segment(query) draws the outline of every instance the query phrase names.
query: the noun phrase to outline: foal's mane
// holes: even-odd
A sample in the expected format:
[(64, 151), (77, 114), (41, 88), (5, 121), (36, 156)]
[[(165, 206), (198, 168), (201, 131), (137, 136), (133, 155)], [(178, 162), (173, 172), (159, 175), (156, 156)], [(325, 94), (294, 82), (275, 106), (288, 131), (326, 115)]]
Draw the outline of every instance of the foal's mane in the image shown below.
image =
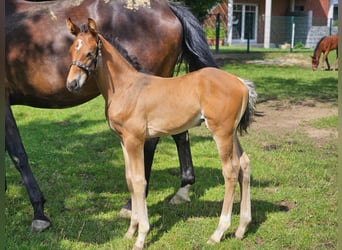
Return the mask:
[[(128, 51), (120, 44), (117, 38), (115, 39), (109, 34), (104, 34), (103, 37), (114, 46), (115, 49), (132, 65), (137, 71), (146, 73), (150, 74), (150, 72), (142, 67), (138, 60), (135, 56), (129, 55)], [(80, 27), (80, 31), (85, 33), (88, 32), (88, 25), (86, 24), (82, 24)]]

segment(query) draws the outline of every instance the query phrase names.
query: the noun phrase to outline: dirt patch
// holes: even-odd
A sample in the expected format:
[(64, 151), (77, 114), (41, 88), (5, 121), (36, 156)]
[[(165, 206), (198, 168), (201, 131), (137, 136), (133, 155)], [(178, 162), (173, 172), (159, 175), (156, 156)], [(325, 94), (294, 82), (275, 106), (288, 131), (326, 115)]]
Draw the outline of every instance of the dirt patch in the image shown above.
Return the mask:
[(321, 129), (315, 128), (309, 125), (308, 122), (314, 120), (339, 114), (337, 106), (330, 103), (324, 103), (311, 100), (299, 102), (294, 104), (283, 101), (268, 101), (257, 104), (257, 114), (255, 117), (255, 122), (252, 123), (251, 130), (264, 130), (273, 134), (284, 134), (287, 132), (301, 131), (307, 134), (308, 136), (318, 140), (324, 140), (332, 138), (337, 138), (337, 128), (327, 128)]
[(271, 59), (272, 58), (261, 60), (247, 60), (246, 63), (249, 64), (271, 65), (288, 66), (298, 66), (306, 68), (308, 68), (312, 67), (311, 63), (311, 59), (308, 57), (304, 57), (303, 55), (289, 54), (281, 58)]
[[(320, 102), (315, 100), (307, 100), (294, 103), (290, 103), (289, 101), (270, 100), (257, 104), (257, 110), (258, 114), (255, 118), (255, 122), (251, 126), (251, 130), (263, 130), (276, 135), (280, 135), (289, 132), (300, 131), (305, 133), (310, 137), (317, 140), (319, 145), (323, 143), (328, 139), (337, 138), (337, 128), (327, 128), (321, 129), (315, 128), (309, 125), (310, 121), (339, 114), (338, 113), (338, 109), (336, 104)], [(236, 63), (255, 64), (266, 65), (289, 66), (295, 66), (307, 68), (311, 68), (311, 58), (307, 54), (299, 53), (283, 53), (279, 54), (275, 57), (266, 53), (227, 53), (223, 54), (215, 54), (214, 56), (219, 65), (223, 65), (229, 63)], [(273, 148), (274, 145), (268, 146)], [(273, 150), (271, 148), (265, 150)]]
[(261, 53), (226, 53), (224, 54), (215, 54), (214, 57), (216, 61), (217, 61), (219, 65), (223, 65), (227, 63), (233, 63), (235, 62), (249, 64), (269, 65), (288, 66), (297, 66), (305, 68), (312, 68), (311, 62), (311, 58), (307, 54), (297, 53), (285, 53), (281, 55), (276, 58), (269, 58), (265, 57), (265, 54)]

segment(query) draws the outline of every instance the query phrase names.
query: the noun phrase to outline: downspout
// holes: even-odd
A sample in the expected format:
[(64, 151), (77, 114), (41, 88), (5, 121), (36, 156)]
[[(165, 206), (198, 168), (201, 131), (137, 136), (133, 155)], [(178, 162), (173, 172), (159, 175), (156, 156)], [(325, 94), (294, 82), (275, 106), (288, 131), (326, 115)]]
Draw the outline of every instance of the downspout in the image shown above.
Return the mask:
[(230, 47), (232, 44), (232, 39), (233, 23), (233, 0), (229, 0), (227, 1), (228, 7), (228, 12), (227, 29), (227, 43)]
[(266, 0), (265, 9), (265, 14), (264, 39), (264, 48), (270, 48), (270, 42), (271, 24), (271, 17), (272, 11), (271, 13), (272, 5), (272, 0)]

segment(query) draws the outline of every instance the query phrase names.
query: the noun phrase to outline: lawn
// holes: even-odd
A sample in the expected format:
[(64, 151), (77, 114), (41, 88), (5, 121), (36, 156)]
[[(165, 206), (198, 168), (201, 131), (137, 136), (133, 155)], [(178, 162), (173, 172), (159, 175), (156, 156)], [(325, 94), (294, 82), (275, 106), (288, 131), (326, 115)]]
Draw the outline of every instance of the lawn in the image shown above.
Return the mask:
[[(274, 134), (266, 130), (255, 130), (252, 125), (250, 132), (241, 138), (242, 145), (250, 157), (252, 165), (251, 188), (252, 212), (252, 222), (243, 240), (234, 239), (233, 234), (238, 225), (239, 201), (239, 188), (236, 193), (231, 227), (226, 233), (222, 242), (211, 247), (205, 243), (216, 227), (222, 204), (224, 185), (215, 144), (204, 126), (190, 129), (191, 146), (196, 176), (196, 182), (191, 189), (191, 203), (171, 205), (167, 202), (180, 185), (178, 159), (175, 145), (171, 137), (162, 138), (158, 146), (152, 172), (149, 195), (147, 199), (151, 230), (147, 238), (146, 248), (153, 249), (336, 249), (337, 239), (337, 138), (327, 138), (326, 143), (319, 143), (299, 129), (290, 132)], [(117, 217), (119, 210), (129, 197), (124, 176), (124, 164), (120, 144), (116, 136), (109, 129), (105, 120), (103, 98), (99, 97), (87, 103), (74, 108), (59, 110), (48, 110), (19, 106), (13, 108), (32, 169), (47, 200), (45, 209), (53, 224), (50, 229), (42, 233), (31, 233), (32, 209), (19, 175), (8, 156), (6, 160), (7, 191), (5, 205), (7, 249), (130, 249), (135, 241), (122, 238), (129, 226), (129, 220)], [(306, 100), (337, 105), (337, 71), (313, 71), (308, 67), (249, 64), (237, 60), (222, 64), (223, 69), (254, 81), (259, 95), (259, 103), (275, 100), (297, 103)], [(319, 129), (337, 127), (337, 117), (333, 116), (311, 121), (306, 124)], [(284, 54), (268, 52), (261, 54), (252, 54), (251, 58), (275, 58)], [(305, 51), (297, 53), (309, 54)]]

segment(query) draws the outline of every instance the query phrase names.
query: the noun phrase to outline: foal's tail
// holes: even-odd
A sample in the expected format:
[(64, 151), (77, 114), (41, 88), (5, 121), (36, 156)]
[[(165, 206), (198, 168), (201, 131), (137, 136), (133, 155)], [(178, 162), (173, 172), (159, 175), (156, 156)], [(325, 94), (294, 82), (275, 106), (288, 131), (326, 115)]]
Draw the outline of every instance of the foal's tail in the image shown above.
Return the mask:
[(247, 87), (249, 92), (248, 98), (248, 102), (246, 108), (238, 126), (238, 129), (241, 135), (244, 131), (247, 132), (247, 129), (252, 121), (254, 120), (252, 119), (256, 111), (256, 105), (257, 95), (254, 84), (252, 81), (246, 79), (242, 79), (240, 77), (240, 80), (242, 80)]
[(197, 19), (187, 8), (180, 4), (169, 2), (169, 7), (178, 18), (182, 25), (183, 29), (183, 37), (182, 54), (179, 59), (179, 64), (184, 60), (186, 63), (189, 71), (194, 71), (200, 69), (204, 67), (214, 67), (219, 68), (211, 52), (208, 44), (206, 38), (205, 33), (201, 25)]

